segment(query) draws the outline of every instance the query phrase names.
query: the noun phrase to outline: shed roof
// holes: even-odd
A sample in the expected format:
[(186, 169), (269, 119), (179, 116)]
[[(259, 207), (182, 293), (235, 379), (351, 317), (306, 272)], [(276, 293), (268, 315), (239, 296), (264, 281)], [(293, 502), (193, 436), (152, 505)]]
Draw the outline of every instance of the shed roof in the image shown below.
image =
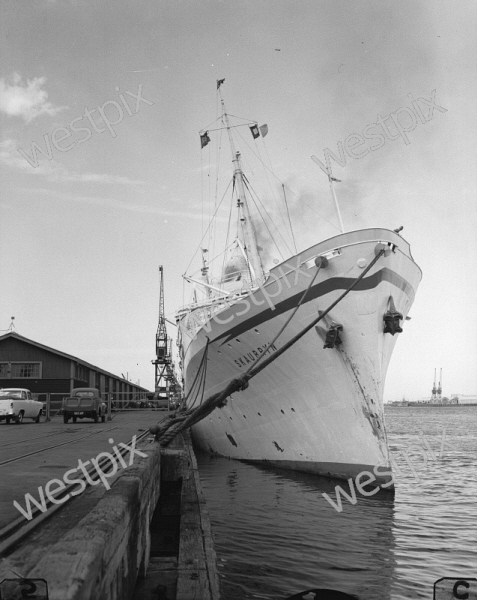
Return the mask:
[(0, 336), (0, 343), (8, 338), (12, 338), (34, 346), (76, 362), (81, 365), (99, 372), (115, 379), (133, 386), (139, 390), (150, 391), (142, 387), (114, 374), (74, 356), (37, 342), (20, 335), (17, 333), (12, 331)]

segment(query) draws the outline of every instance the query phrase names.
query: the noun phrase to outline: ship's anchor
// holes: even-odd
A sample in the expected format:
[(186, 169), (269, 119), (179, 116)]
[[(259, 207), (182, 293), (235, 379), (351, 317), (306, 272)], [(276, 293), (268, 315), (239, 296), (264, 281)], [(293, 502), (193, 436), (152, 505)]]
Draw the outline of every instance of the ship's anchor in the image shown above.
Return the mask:
[(383, 333), (391, 333), (394, 337), (395, 333), (401, 333), (402, 329), (399, 322), (403, 319), (403, 315), (396, 310), (394, 304), (393, 298), (391, 295), (389, 298), (389, 310), (383, 315), (384, 325)]
[(335, 323), (333, 320), (331, 325), (327, 331), (325, 340), (325, 344), (322, 348), (333, 348), (342, 344), (342, 340), (339, 333), (343, 331), (343, 325)]

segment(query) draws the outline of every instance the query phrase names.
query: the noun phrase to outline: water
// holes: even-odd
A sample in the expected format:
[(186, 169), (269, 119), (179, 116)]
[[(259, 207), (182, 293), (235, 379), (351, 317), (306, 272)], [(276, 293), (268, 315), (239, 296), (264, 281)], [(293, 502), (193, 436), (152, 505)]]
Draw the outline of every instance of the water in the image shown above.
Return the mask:
[(316, 588), (331, 588), (354, 594), (362, 600), (433, 598), (433, 582), (442, 577), (477, 578), (477, 407), (385, 407), (389, 444), (398, 469), (395, 494), (380, 490), (375, 496), (365, 497), (357, 492), (355, 505), (342, 498), (342, 512), (337, 512), (321, 494), (326, 493), (335, 500), (335, 486), (340, 485), (349, 492), (347, 484), (301, 473), (258, 467), (227, 459), (198, 455), (199, 471), (211, 519), (224, 600), (266, 599), (282, 600), (301, 591)]

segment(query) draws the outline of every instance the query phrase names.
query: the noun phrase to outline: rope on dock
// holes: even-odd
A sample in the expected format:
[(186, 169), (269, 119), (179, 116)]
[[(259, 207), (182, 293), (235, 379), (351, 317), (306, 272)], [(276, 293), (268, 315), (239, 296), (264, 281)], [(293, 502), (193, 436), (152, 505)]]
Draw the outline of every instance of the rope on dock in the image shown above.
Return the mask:
[[(245, 390), (249, 385), (249, 381), (278, 358), (298, 341), (333, 309), (348, 293), (352, 291), (385, 252), (386, 246), (378, 244), (375, 251), (376, 255), (360, 275), (325, 311), (320, 311), (317, 317), (297, 334), (272, 354), (262, 361), (260, 365), (255, 364), (250, 367), (248, 371), (230, 381), (223, 390), (210, 396), (199, 406), (188, 410), (159, 425), (151, 427), (150, 432), (155, 435), (155, 440), (163, 446), (167, 446), (177, 434), (197, 423), (210, 414), (216, 408), (220, 408), (226, 405), (228, 396), (236, 392)], [(303, 296), (296, 308), (302, 303), (304, 296)], [(283, 326), (276, 338), (284, 330)], [(297, 312), (295, 308), (292, 317)], [(317, 265), (319, 270), (322, 264)], [(305, 295), (311, 286), (309, 285)], [(290, 322), (289, 318), (285, 326)]]

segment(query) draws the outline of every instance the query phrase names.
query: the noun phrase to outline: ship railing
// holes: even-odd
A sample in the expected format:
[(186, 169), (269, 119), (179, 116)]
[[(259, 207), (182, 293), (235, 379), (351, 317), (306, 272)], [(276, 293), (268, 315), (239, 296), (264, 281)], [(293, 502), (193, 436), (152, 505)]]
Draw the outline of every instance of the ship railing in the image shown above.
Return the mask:
[(268, 276), (268, 272), (259, 277), (252, 280), (250, 278), (250, 272), (247, 270), (238, 270), (226, 274), (226, 276), (215, 281), (215, 285), (225, 290), (230, 294), (238, 294), (249, 293), (262, 286)]
[(247, 281), (247, 285), (237, 289), (231, 290), (227, 295), (212, 297), (204, 301), (190, 304), (182, 307), (177, 311), (177, 315), (181, 320), (182, 326), (186, 328), (190, 335), (194, 335), (212, 319), (219, 313), (231, 306), (237, 301), (247, 296), (263, 285), (268, 275), (268, 274), (254, 280), (251, 285)]
[[(244, 281), (242, 286), (228, 290), (224, 290), (222, 295), (218, 292), (212, 292), (212, 295), (208, 298), (197, 302), (193, 302), (182, 306), (177, 310), (177, 316), (183, 317), (184, 313), (188, 313), (200, 309), (212, 310), (216, 314), (218, 305), (220, 309), (224, 308), (224, 303), (228, 305), (247, 295), (261, 287), (268, 277), (268, 272), (262, 276), (252, 281)], [(219, 281), (216, 283), (224, 283)]]

